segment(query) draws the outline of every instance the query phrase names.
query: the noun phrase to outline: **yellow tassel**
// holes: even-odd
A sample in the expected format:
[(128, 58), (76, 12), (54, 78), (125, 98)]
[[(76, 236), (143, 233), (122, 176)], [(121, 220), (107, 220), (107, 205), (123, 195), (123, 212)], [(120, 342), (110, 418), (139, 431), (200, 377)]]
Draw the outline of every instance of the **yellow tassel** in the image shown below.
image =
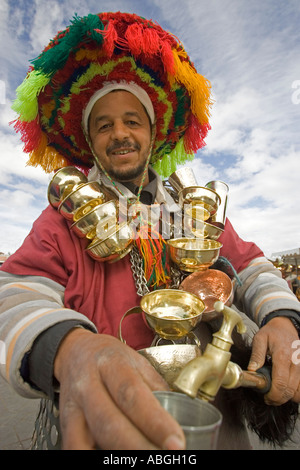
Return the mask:
[(191, 96), (191, 108), (192, 112), (198, 119), (201, 124), (207, 124), (209, 121), (211, 101), (210, 96), (211, 84), (206, 78), (197, 73), (188, 61), (181, 61), (180, 56), (186, 59), (186, 54), (184, 51), (180, 51), (173, 49), (173, 53), (175, 65), (175, 80), (183, 84), (189, 92)]
[(43, 105), (42, 106), (42, 115), (43, 115), (48, 119), (50, 119), (53, 109), (54, 111), (55, 106), (55, 102), (56, 101), (52, 100), (47, 103)]
[(86, 58), (87, 59), (90, 61), (92, 61), (96, 62), (98, 58), (99, 58), (105, 55), (104, 51), (97, 49), (93, 50), (83, 49), (79, 49), (76, 53), (75, 57), (76, 61), (80, 61)]
[(30, 157), (27, 163), (27, 165), (31, 166), (36, 167), (40, 165), (46, 173), (50, 173), (58, 169), (63, 167), (68, 166), (67, 160), (52, 147), (47, 146), (47, 138), (43, 132), (43, 134), (41, 141), (37, 149), (30, 153)]

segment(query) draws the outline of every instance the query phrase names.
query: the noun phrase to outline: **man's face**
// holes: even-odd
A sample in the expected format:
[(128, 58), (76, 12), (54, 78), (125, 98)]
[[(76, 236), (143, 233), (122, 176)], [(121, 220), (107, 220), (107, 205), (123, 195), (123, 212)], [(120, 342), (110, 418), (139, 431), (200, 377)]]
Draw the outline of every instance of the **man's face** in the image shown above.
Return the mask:
[[(119, 90), (108, 94), (97, 101), (92, 110), (89, 123), (89, 132), (94, 151), (103, 167), (114, 180), (122, 182), (126, 182), (131, 181), (138, 185), (140, 183), (150, 149), (151, 139), (151, 129), (148, 116), (141, 102), (132, 94), (126, 91)], [(145, 184), (148, 182), (146, 176)]]

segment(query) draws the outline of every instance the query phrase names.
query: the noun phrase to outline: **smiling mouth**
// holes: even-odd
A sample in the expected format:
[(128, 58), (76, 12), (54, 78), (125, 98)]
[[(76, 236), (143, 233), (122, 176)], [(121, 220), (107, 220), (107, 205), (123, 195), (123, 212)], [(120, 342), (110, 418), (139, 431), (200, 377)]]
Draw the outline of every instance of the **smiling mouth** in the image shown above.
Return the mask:
[(111, 155), (117, 156), (118, 155), (126, 155), (135, 151), (136, 150), (132, 148), (130, 149), (121, 149), (115, 150), (111, 152)]

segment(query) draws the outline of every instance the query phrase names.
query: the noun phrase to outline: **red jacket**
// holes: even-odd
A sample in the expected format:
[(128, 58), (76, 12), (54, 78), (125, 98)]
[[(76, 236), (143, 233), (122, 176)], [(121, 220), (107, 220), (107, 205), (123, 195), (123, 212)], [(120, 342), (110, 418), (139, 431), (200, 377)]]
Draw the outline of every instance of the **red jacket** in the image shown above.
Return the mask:
[[(49, 278), (63, 286), (65, 290), (64, 306), (82, 313), (94, 323), (100, 333), (117, 336), (121, 318), (126, 311), (135, 306), (139, 305), (140, 298), (137, 294), (132, 274), (129, 255), (115, 263), (110, 264), (93, 260), (85, 250), (89, 242), (85, 239), (80, 239), (70, 229), (70, 224), (57, 212), (49, 205), (35, 222), (31, 231), (18, 251), (10, 257), (2, 267), (4, 271), (19, 275), (31, 275)], [(264, 255), (254, 243), (244, 241), (237, 235), (229, 221), (227, 220), (224, 232), (219, 240), (223, 245), (219, 255), (228, 259), (238, 273), (245, 268), (252, 259)], [(125, 319), (122, 326), (122, 335), (126, 342), (135, 349), (141, 349), (150, 345), (153, 338), (153, 333), (145, 324), (140, 314), (134, 314)]]

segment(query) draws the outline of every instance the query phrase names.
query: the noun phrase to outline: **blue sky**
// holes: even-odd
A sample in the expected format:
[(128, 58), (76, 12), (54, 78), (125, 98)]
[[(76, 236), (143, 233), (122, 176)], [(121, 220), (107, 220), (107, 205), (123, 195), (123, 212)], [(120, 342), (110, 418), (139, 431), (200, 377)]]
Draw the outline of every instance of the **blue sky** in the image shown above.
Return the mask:
[(80, 16), (101, 11), (127, 11), (151, 18), (180, 38), (198, 70), (211, 81), (214, 101), (211, 120), (212, 129), (206, 141), (206, 147), (199, 151), (192, 165), (199, 184), (204, 186), (209, 180), (218, 179), (225, 181), (230, 187), (227, 215), (242, 238), (256, 242), (268, 256), (276, 252), (300, 247), (300, 199), (299, 195), (300, 169), (300, 0), (184, 0), (116, 0), (112, 1), (76, 0), (1, 0), (0, 7), (0, 190), (0, 214), (1, 220), (0, 251), (12, 253), (20, 246), (36, 218), (47, 204), (47, 187), (51, 177), (40, 170), (26, 166), (27, 156), (23, 154), (20, 141), (8, 124), (16, 117), (10, 108), (17, 87), (23, 80), (28, 69), (30, 59), (36, 57), (57, 31), (65, 28), (76, 11)]

